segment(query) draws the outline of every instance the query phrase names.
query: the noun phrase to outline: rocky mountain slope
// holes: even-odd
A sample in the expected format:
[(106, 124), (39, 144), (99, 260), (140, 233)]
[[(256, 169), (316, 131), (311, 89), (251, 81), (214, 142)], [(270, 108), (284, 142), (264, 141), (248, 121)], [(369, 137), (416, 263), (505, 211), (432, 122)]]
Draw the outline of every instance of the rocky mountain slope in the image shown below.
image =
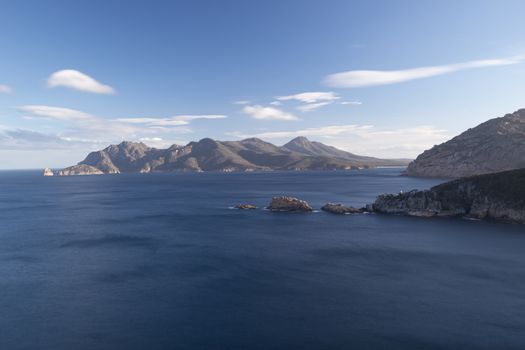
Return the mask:
[(368, 209), (379, 213), (396, 214), (415, 216), (462, 216), (479, 219), (488, 219), (521, 223), (525, 223), (525, 169), (509, 171), (463, 178), (442, 184), (425, 191), (413, 191), (396, 195), (388, 194), (379, 196), (374, 203)]
[[(350, 169), (364, 167), (406, 165), (409, 161), (382, 159), (358, 156), (317, 142), (311, 142), (305, 138), (296, 138), (284, 146), (280, 147), (256, 138), (251, 138), (240, 141), (218, 141), (206, 138), (196, 142), (191, 142), (184, 146), (174, 145), (166, 149), (151, 148), (142, 143), (126, 142), (110, 146), (101, 151), (91, 152), (85, 159), (75, 166), (67, 168), (58, 173), (62, 175), (76, 175), (87, 169), (91, 175), (95, 173), (94, 168), (105, 174), (127, 172), (180, 171), (226, 171), (285, 170), (319, 170)], [(295, 147), (300, 143), (301, 147)]]
[[(351, 162), (362, 163), (372, 166), (380, 166), (385, 164), (385, 160), (372, 157), (356, 155), (319, 142), (309, 140), (305, 137), (300, 136), (293, 139), (284, 145), (282, 149), (298, 153), (309, 156), (321, 156), (346, 160)], [(388, 159), (388, 165), (393, 166), (403, 166), (409, 163), (410, 159)]]
[(525, 108), (503, 117), (492, 119), (464, 132), (445, 143), (435, 146), (418, 156), (407, 168), (405, 174), (411, 176), (444, 177), (453, 178), (490, 173), (521, 168), (525, 168)]

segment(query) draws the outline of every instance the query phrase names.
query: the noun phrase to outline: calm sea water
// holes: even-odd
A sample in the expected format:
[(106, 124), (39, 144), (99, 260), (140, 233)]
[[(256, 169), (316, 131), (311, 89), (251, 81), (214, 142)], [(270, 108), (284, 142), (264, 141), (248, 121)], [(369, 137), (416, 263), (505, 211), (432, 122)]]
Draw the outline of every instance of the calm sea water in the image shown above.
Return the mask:
[(0, 172), (0, 349), (342, 349), (525, 348), (525, 227), (457, 219), (427, 219), (374, 215), (337, 216), (326, 213), (272, 213), (264, 210), (239, 211), (228, 208), (244, 201), (264, 207), (274, 195), (289, 194), (309, 201), (316, 208), (330, 200), (358, 206), (372, 201), (379, 193), (430, 187), (440, 181), (400, 177), (398, 168), (343, 172), (305, 172), (236, 174), (143, 174), (84, 177), (41, 177), (39, 172)]

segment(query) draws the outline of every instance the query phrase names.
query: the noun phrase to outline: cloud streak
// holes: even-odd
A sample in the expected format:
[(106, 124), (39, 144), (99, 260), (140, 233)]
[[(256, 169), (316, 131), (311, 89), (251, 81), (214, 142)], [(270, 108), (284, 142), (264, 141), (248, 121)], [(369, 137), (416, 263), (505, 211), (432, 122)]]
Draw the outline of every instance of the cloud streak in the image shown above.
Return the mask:
[(323, 82), (326, 86), (337, 88), (353, 88), (395, 84), (408, 81), (432, 77), (470, 69), (517, 64), (523, 62), (525, 56), (514, 56), (507, 58), (470, 61), (468, 62), (445, 65), (421, 67), (401, 70), (353, 70), (332, 74), (326, 77)]
[(68, 108), (42, 105), (26, 105), (17, 108), (21, 111), (26, 112), (34, 116), (65, 121), (79, 120), (83, 120), (95, 118), (93, 116), (87, 113), (72, 109)]
[(100, 94), (114, 94), (115, 92), (114, 88), (108, 85), (103, 84), (91, 77), (77, 70), (67, 69), (69, 70), (61, 70), (54, 73), (49, 77), (47, 83), (49, 87), (66, 87), (81, 91)]
[(187, 125), (191, 123), (191, 121), (202, 119), (224, 119), (228, 117), (225, 115), (181, 115), (165, 118), (119, 118), (115, 121), (133, 124), (144, 124), (150, 126), (158, 126), (162, 127), (169, 126), (180, 126)]
[(292, 95), (284, 96), (280, 96), (276, 97), (277, 100), (282, 101), (294, 100), (299, 101), (305, 103), (315, 103), (323, 101), (333, 101), (341, 98), (333, 92), (303, 92), (305, 93), (300, 93)]
[(258, 105), (254, 105), (252, 106), (245, 106), (243, 109), (243, 113), (251, 116), (252, 118), (260, 120), (281, 120), (286, 121), (299, 120), (299, 118), (292, 114), (273, 107), (266, 107)]

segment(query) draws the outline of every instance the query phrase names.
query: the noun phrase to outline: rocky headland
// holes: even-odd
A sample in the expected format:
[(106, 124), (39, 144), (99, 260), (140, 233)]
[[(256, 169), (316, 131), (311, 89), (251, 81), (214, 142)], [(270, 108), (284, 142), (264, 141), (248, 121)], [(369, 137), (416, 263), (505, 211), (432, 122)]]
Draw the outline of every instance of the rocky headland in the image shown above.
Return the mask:
[(525, 109), (521, 109), (511, 114), (492, 119), (466, 131), (450, 140), (425, 151), (409, 164), (404, 174), (410, 176), (455, 178), (492, 173), (516, 169), (525, 168)]
[(381, 166), (401, 166), (409, 164), (409, 160), (403, 159), (382, 159), (357, 155), (317, 142), (313, 142), (303, 137), (298, 137), (280, 147), (256, 138), (251, 138), (240, 141), (219, 141), (208, 138), (203, 139), (197, 142), (191, 142), (184, 146), (174, 145), (166, 149), (153, 148), (139, 142), (123, 142), (117, 145), (112, 145), (102, 150), (89, 153), (87, 157), (75, 166), (58, 171), (63, 175), (79, 175), (184, 171), (219, 171), (223, 172), (246, 171), (301, 170), (335, 170), (367, 168)]
[(80, 164), (78, 165), (77, 165), (62, 169), (57, 172), (57, 175), (60, 176), (83, 175), (99, 175), (104, 173), (100, 170), (92, 166), (84, 164)]
[(373, 204), (368, 206), (369, 210), (379, 213), (426, 217), (447, 216), (459, 216), (477, 219), (485, 219), (508, 222), (525, 223), (525, 169), (509, 171), (463, 178), (435, 186), (428, 190), (421, 191), (415, 190), (406, 193), (380, 195)]

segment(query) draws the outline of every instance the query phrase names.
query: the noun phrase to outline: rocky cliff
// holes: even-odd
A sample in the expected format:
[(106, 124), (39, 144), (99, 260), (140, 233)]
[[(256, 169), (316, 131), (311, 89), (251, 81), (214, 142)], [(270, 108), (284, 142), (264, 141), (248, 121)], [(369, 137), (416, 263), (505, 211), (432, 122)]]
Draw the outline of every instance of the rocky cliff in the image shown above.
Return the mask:
[(468, 130), (448, 141), (422, 153), (407, 168), (404, 175), (417, 176), (454, 178), (491, 173), (515, 169), (525, 168), (525, 108), (503, 117), (492, 119), (473, 128)]
[[(206, 138), (196, 142), (191, 142), (184, 146), (174, 145), (166, 149), (151, 148), (142, 143), (124, 142), (117, 145), (112, 145), (100, 151), (92, 152), (75, 167), (63, 169), (62, 174), (76, 175), (79, 166), (85, 165), (96, 169), (102, 173), (111, 174), (126, 172), (185, 171), (217, 171), (290, 170), (328, 170), (395, 165), (406, 165), (409, 161), (382, 159), (358, 156), (317, 142), (311, 142), (305, 138), (296, 139), (304, 149), (292, 149), (291, 144), (295, 144), (293, 139), (288, 145), (280, 147), (256, 138), (251, 138), (240, 141), (220, 141)], [(86, 168), (92, 174), (92, 169)]]
[(509, 171), (463, 178), (442, 184), (425, 191), (412, 191), (395, 195), (391, 194), (380, 195), (369, 209), (379, 213), (398, 214), (413, 216), (462, 216), (479, 219), (488, 219), (521, 223), (525, 223), (525, 169)]

